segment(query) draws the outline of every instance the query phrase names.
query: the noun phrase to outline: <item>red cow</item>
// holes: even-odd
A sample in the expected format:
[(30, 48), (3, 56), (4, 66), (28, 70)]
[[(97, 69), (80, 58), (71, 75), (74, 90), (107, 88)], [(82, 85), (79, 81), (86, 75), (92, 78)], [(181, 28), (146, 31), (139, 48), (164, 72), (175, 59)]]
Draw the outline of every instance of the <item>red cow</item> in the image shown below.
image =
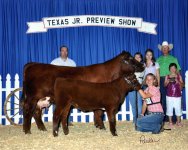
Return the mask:
[(53, 117), (53, 135), (57, 137), (58, 133), (59, 121), (62, 120), (62, 125), (64, 133), (66, 136), (69, 132), (67, 123), (67, 119), (71, 106), (73, 106), (80, 109), (84, 111), (94, 111), (99, 109), (103, 109), (106, 110), (110, 126), (110, 130), (113, 136), (117, 136), (116, 129), (116, 116), (115, 116), (118, 111), (119, 106), (124, 102), (125, 96), (129, 91), (134, 90), (138, 90), (142, 87), (141, 86), (138, 82), (135, 75), (134, 74), (127, 77), (122, 77), (108, 83), (93, 83), (79, 80), (62, 78), (57, 78), (55, 82), (54, 89), (54, 99), (56, 106)]
[[(131, 56), (129, 52), (124, 51), (116, 57), (110, 60), (103, 63), (84, 67), (70, 67), (50, 65), (51, 64), (32, 63), (26, 64), (24, 67), (23, 90), (23, 115), (24, 119), (23, 126), (23, 130), (26, 134), (30, 133), (31, 125), (31, 118), (34, 117), (39, 130), (45, 131), (46, 129), (43, 123), (41, 116), (41, 108), (37, 107), (37, 103), (41, 98), (48, 97), (53, 97), (53, 93), (54, 85), (56, 78), (60, 77), (69, 78), (73, 78), (78, 80), (82, 80), (91, 82), (100, 83), (109, 82), (120, 77), (125, 74), (131, 74), (135, 72), (140, 72), (144, 70), (144, 68), (142, 64), (138, 62)], [(94, 112), (95, 120), (95, 126), (100, 128), (104, 128), (104, 124), (103, 124), (101, 116), (103, 112), (99, 110)]]

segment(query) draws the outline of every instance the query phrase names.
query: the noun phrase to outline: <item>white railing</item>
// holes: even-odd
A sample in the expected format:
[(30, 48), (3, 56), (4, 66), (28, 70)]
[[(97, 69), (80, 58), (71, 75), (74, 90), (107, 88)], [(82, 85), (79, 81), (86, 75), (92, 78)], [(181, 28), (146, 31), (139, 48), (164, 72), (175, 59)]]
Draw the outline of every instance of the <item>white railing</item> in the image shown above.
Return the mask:
[[(17, 73), (13, 79), (10, 78), (12, 77), (8, 74), (7, 73), (5, 84), (5, 88), (2, 87), (2, 79), (0, 75), (0, 124), (9, 125), (10, 123), (5, 116), (3, 112), (4, 103), (6, 98), (10, 93), (12, 91), (20, 87), (20, 83), (18, 74)], [(93, 122), (93, 112), (86, 113), (76, 110), (78, 109), (73, 109), (72, 113), (70, 115), (72, 121), (75, 122)], [(121, 109), (116, 116), (117, 119), (120, 120), (129, 120), (126, 118), (130, 118), (131, 121), (133, 118), (131, 111), (132, 109), (130, 105), (128, 104), (129, 111), (126, 110), (126, 101), (125, 101), (122, 106)], [(183, 111), (183, 114), (186, 114), (186, 119), (188, 119), (188, 100), (187, 102), (188, 94), (188, 70), (185, 75), (185, 88), (186, 106), (186, 111)], [(52, 106), (47, 110), (49, 111), (45, 112), (43, 116), (42, 115), (43, 121), (49, 120), (47, 121), (51, 122), (52, 120), (53, 112), (53, 108)], [(21, 116), (17, 115), (13, 118), (17, 121), (20, 117)], [(16, 107), (13, 105), (13, 106), (11, 105), (12, 106), (7, 106), (7, 110), (8, 109)], [(105, 112), (105, 120), (107, 120), (107, 117)], [(13, 110), (13, 114), (9, 115), (12, 116), (13, 116), (15, 112)], [(14, 87), (12, 88), (10, 87), (12, 87), (11, 83), (13, 83)], [(11, 80), (14, 80), (14, 82), (11, 82)], [(34, 121), (32, 118), (32, 122)], [(4, 93), (4, 97), (3, 95)], [(19, 96), (18, 94), (17, 96)], [(5, 121), (2, 121), (3, 120)]]
[[(0, 124), (9, 125), (10, 123), (5, 116), (3, 112), (3, 108), (6, 97), (14, 90), (20, 87), (20, 83), (18, 74), (17, 73), (13, 79), (10, 78), (12, 77), (8, 74), (7, 73), (5, 84), (5, 88), (2, 87), (2, 79), (0, 75)], [(93, 112), (86, 113), (76, 110), (78, 109), (73, 109), (72, 113), (70, 115), (71, 120), (74, 122), (93, 122)], [(133, 118), (132, 113), (132, 109), (130, 105), (128, 104), (129, 111), (126, 111), (126, 101), (125, 101), (122, 106), (121, 109), (116, 116), (117, 120), (129, 120), (127, 119), (128, 117), (131, 121)], [(46, 110), (44, 114), (42, 117), (43, 121), (47, 121), (46, 120), (50, 122), (52, 121), (53, 111), (53, 106), (51, 106), (46, 113)], [(6, 106), (9, 108), (7, 109), (13, 109), (18, 106), (10, 104), (10, 106)], [(21, 116), (17, 115), (13, 118), (18, 121)], [(11, 118), (14, 114), (17, 112), (13, 110), (13, 114), (9, 114)], [(107, 116), (105, 112), (105, 115), (104, 120), (107, 120)], [(14, 87), (12, 89), (11, 87), (13, 86), (10, 84), (13, 83)], [(11, 81), (11, 80), (15, 80), (12, 82)], [(32, 121), (33, 122), (34, 122), (33, 118)], [(18, 95), (17, 95), (18, 97), (20, 96)], [(5, 96), (2, 95), (4, 94)], [(5, 121), (2, 121), (3, 120)]]

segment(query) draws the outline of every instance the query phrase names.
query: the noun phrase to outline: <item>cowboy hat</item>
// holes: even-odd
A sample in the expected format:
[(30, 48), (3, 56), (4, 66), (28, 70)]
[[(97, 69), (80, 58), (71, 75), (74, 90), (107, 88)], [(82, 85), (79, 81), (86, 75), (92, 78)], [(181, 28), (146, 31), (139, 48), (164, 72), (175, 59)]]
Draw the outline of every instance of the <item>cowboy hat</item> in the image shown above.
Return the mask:
[(168, 44), (168, 42), (167, 41), (163, 41), (162, 45), (158, 44), (159, 51), (160, 49), (161, 51), (163, 46), (168, 46), (170, 51), (173, 47), (173, 44)]

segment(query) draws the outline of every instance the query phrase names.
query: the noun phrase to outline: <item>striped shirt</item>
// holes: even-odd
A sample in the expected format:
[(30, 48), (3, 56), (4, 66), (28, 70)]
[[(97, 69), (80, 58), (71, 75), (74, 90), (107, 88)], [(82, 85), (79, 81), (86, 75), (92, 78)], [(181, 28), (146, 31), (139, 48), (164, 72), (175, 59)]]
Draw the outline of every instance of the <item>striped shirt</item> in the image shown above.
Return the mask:
[[(161, 95), (158, 87), (152, 86), (148, 87), (145, 91), (145, 93), (149, 93), (154, 96), (151, 97), (151, 99), (153, 103), (160, 102), (160, 99)], [(147, 108), (149, 112), (163, 112), (163, 109), (161, 103), (157, 103), (157, 104), (148, 105)]]

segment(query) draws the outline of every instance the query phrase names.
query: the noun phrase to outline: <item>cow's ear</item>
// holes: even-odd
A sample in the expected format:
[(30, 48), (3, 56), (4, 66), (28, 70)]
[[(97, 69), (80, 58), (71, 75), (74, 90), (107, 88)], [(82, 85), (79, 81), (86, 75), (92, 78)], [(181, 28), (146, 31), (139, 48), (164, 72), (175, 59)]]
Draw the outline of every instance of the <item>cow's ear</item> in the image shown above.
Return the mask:
[(122, 53), (123, 54), (127, 53), (129, 51), (123, 50)]
[(122, 60), (126, 59), (125, 58), (126, 51), (124, 50), (120, 53), (121, 59)]
[(130, 56), (131, 58), (131, 54), (127, 51), (124, 51), (123, 55), (124, 57), (124, 59), (129, 59)]

